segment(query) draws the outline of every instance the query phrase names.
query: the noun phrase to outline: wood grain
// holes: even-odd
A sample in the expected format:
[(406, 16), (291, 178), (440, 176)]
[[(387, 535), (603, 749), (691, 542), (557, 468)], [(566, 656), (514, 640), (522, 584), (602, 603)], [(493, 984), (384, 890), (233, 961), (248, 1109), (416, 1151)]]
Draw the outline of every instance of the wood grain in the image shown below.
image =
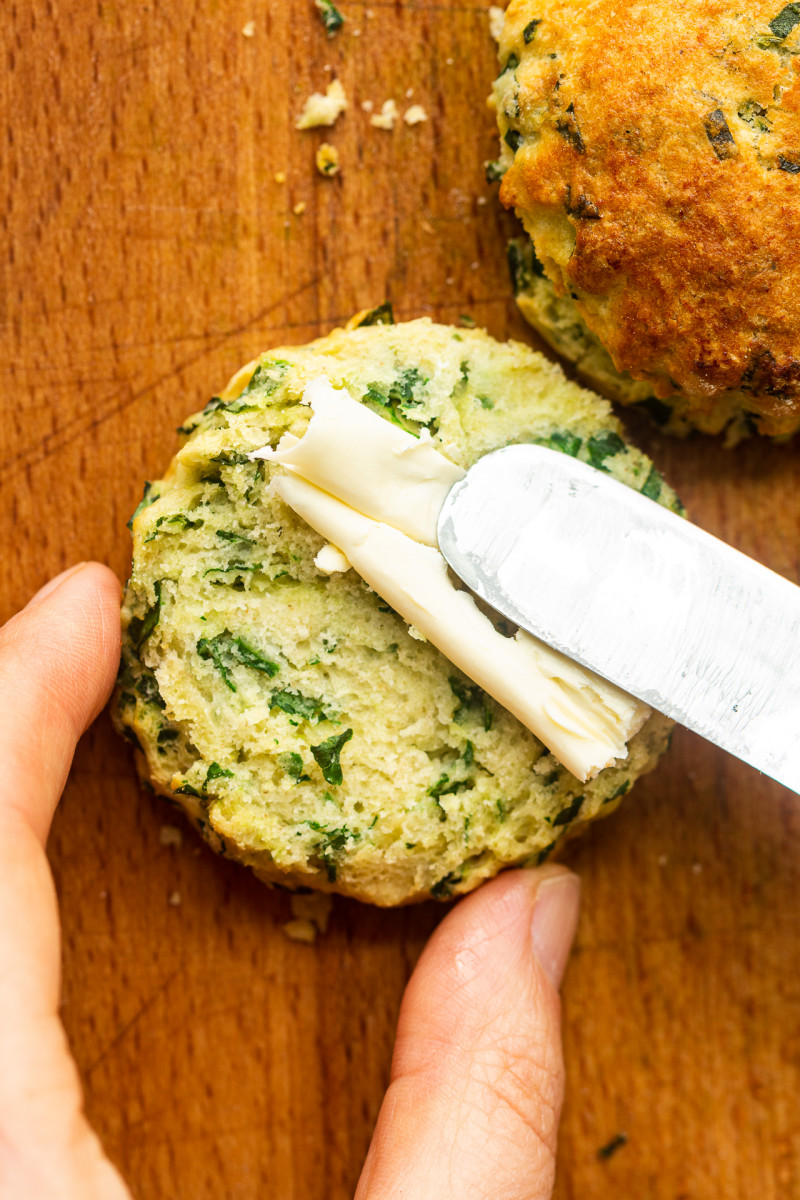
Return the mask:
[[(79, 558), (100, 558), (125, 577), (130, 554), (124, 524), (147, 476), (158, 476), (176, 447), (174, 427), (253, 353), (282, 341), (303, 342), (388, 296), (401, 318), (425, 314), (450, 322), (466, 311), (497, 336), (534, 340), (514, 311), (502, 252), (511, 223), (484, 182), (482, 164), (496, 150), (492, 118), (482, 104), (495, 66), (485, 4), (341, 1), (350, 21), (338, 39), (328, 42), (310, 0), (152, 0), (145, 6), (93, 0), (9, 0), (3, 10), (4, 69), (0, 74), (0, 338), (4, 420), (0, 429), (3, 620), (51, 574)], [(352, 1194), (386, 1082), (401, 990), (441, 908), (380, 912), (337, 901), (329, 934), (313, 949), (286, 941), (287, 900), (201, 848), (187, 832), (181, 849), (159, 844), (168, 811), (138, 790), (126, 750), (102, 717), (80, 747), (50, 845), (65, 920), (64, 1018), (86, 1086), (89, 1115), (137, 1196), (149, 1199), (342, 1200)], [(569, 1093), (562, 1131), (557, 1197), (599, 1200), (790, 1200), (800, 1196), (800, 809), (796, 798), (681, 731), (667, 761), (621, 811), (569, 850), (585, 884), (585, 911), (563, 998)], [(703, 525), (797, 581), (800, 467), (796, 449), (752, 442), (728, 452), (709, 440), (670, 443), (637, 421), (634, 430)], [(292, 126), (304, 97), (339, 76), (353, 104), (335, 130), (297, 134)], [(389, 98), (426, 107), (429, 122), (389, 133), (372, 129), (359, 104)], [(313, 170), (314, 149), (327, 137), (341, 150), (342, 175), (325, 181)], [(607, 1160), (596, 1151), (621, 1132), (629, 1141)]]

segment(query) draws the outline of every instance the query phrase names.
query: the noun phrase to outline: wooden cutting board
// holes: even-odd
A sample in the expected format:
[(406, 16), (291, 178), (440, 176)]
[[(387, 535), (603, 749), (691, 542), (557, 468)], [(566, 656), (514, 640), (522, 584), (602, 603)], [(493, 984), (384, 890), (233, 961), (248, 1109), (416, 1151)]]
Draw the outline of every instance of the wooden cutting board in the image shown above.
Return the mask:
[[(258, 350), (323, 334), (359, 308), (390, 298), (400, 319), (424, 314), (453, 323), (466, 312), (497, 336), (535, 340), (515, 312), (504, 262), (504, 242), (513, 226), (482, 177), (497, 142), (484, 99), (495, 68), (484, 3), (341, 0), (348, 26), (329, 43), (310, 0), (8, 1), (2, 19), (0, 321), (4, 414), (2, 425), (2, 619), (51, 575), (77, 559), (99, 558), (125, 577), (129, 562), (128, 518), (146, 477), (157, 477), (176, 448), (175, 427)], [(289, 901), (205, 850), (187, 830), (181, 848), (160, 844), (169, 810), (139, 790), (128, 753), (103, 716), (81, 744), (50, 846), (65, 921), (64, 1018), (85, 1083), (89, 1115), (138, 1197), (171, 1200), (341, 1200), (352, 1195), (387, 1078), (401, 990), (427, 937), (445, 910), (433, 904), (389, 913), (337, 900), (329, 933), (313, 948), (286, 940)], [(680, 731), (669, 758), (620, 811), (570, 848), (568, 860), (584, 877), (585, 910), (563, 993), (568, 1095), (561, 1137), (558, 1200), (773, 1200), (800, 1197), (800, 800)], [(729, 451), (707, 438), (671, 443), (638, 422), (634, 431), (702, 525), (797, 581), (800, 568), (800, 466), (797, 449), (753, 441)], [(293, 122), (307, 94), (340, 77), (352, 103), (334, 130), (296, 133)], [(371, 128), (361, 102), (424, 106), (428, 122), (389, 133)], [(314, 171), (314, 150), (325, 139), (341, 151), (342, 173), (325, 180)], [(629, 1139), (611, 1157), (597, 1153), (620, 1133)]]

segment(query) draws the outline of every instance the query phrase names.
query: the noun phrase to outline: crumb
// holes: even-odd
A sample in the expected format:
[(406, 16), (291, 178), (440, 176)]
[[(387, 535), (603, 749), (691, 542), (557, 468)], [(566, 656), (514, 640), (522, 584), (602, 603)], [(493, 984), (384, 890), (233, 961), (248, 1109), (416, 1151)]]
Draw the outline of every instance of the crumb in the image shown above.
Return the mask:
[(414, 639), (423, 642), (427, 642), (427, 637), (413, 625), (408, 625), (408, 634)]
[(494, 5), (489, 7), (488, 11), (489, 29), (491, 37), (497, 42), (499, 42), (503, 31), (505, 20), (505, 11), (501, 6)]
[(326, 177), (332, 177), (340, 171), (339, 154), (338, 150), (332, 145), (328, 143), (322, 143), (317, 150), (315, 159), (318, 172)]
[(333, 2), (333, 0), (314, 0), (314, 2), (327, 33), (329, 39), (334, 37), (339, 31), (345, 22), (346, 19)]
[(454, 58), (450, 57), (445, 60), (447, 66), (452, 66), (454, 62)]
[(330, 73), (332, 69), (331, 65), (329, 64), (325, 64), (322, 69), (326, 73)]
[(361, 103), (362, 110), (366, 113), (371, 113), (374, 108), (374, 102), (370, 100), (366, 100)]
[(360, 29), (356, 29), (352, 31), (352, 35), (353, 37), (357, 37), (361, 36), (361, 31)]
[(703, 868), (701, 863), (696, 862), (692, 864), (691, 870), (693, 874), (698, 875), (702, 873)]
[(325, 94), (319, 93), (314, 93), (306, 100), (302, 113), (295, 123), (295, 128), (299, 130), (314, 128), (320, 126), (332, 126), (349, 105), (343, 86), (339, 80), (334, 79), (327, 88)]
[(294, 214), (299, 216), (305, 212), (306, 208), (306, 204), (303, 200), (294, 205), (293, 210)]
[(285, 184), (287, 177), (283, 171), (275, 172), (274, 178), (275, 182), (279, 184)]
[(100, 899), (104, 899), (103, 900), (107, 899), (108, 895), (108, 891), (104, 889), (99, 894)]
[(165, 847), (172, 846), (180, 848), (183, 842), (183, 834), (181, 829), (177, 827), (169, 825), (163, 825), (160, 830), (159, 837), (160, 844)]
[(428, 115), (422, 106), (417, 104), (410, 107), (406, 112), (403, 119), (407, 125), (412, 126), (424, 122), (428, 120)]
[(455, 282), (455, 278), (451, 276), (446, 278), (445, 282), (447, 286), (453, 286)]
[(414, 89), (412, 88), (408, 88), (405, 93), (405, 98), (408, 99), (412, 98), (414, 94)]
[(317, 892), (309, 894), (296, 894), (291, 897), (291, 904), (292, 916), (296, 919), (311, 921), (315, 926), (321, 934), (327, 933), (332, 907), (332, 898), (330, 894)]
[(285, 923), (282, 927), (284, 934), (291, 940), (312, 945), (316, 942), (317, 930), (315, 925), (311, 921), (307, 920), (296, 919)]
[(624, 1133), (619, 1133), (607, 1143), (598, 1149), (597, 1154), (598, 1159), (603, 1160), (608, 1160), (618, 1151), (628, 1143), (628, 1136)]
[(179, 891), (175, 890), (168, 896), (168, 905), (175, 907), (179, 907), (182, 903), (182, 897)]
[(430, 235), (435, 235), (435, 231), (433, 227), (430, 222), (423, 218), (421, 218), (419, 223), (423, 230)]
[(254, 38), (256, 27), (255, 21), (251, 20), (244, 25), (241, 31), (246, 38)]
[(470, 264), (470, 270), (475, 271), (479, 270), (479, 264), (476, 260)]
[(665, 854), (663, 854), (658, 857), (657, 862), (659, 867), (662, 868), (666, 867), (668, 860), (668, 856)]
[(467, 314), (461, 314), (459, 317), (459, 323), (463, 328), (473, 329), (477, 327), (477, 323), (474, 318)]
[(398, 110), (394, 99), (388, 99), (383, 104), (380, 113), (372, 115), (370, 119), (370, 124), (374, 127), (389, 131), (393, 130), (399, 116)]
[(329, 574), (350, 570), (350, 563), (344, 554), (334, 545), (326, 544), (320, 550), (314, 560), (314, 565), (322, 572)]
[(477, 204), (480, 206), (485, 206), (488, 202), (488, 198), (485, 196), (479, 196), (477, 199)]

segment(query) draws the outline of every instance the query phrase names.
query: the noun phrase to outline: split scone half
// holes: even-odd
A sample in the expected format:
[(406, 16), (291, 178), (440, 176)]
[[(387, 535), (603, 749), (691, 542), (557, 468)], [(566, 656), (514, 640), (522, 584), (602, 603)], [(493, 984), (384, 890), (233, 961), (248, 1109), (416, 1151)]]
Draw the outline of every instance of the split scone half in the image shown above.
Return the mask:
[(500, 344), (481, 331), (443, 327), (424, 319), (396, 325), (382, 308), (306, 346), (277, 348), (241, 369), (224, 391), (180, 428), (185, 441), (162, 480), (150, 483), (132, 520), (133, 566), (124, 597), (122, 666), (114, 700), (114, 723), (135, 744), (141, 778), (185, 812), (211, 846), (276, 886), (318, 888), (386, 906), (467, 892), (506, 866), (544, 861), (575, 828), (611, 809), (666, 748), (671, 723), (478, 607), (449, 575), (434, 542), (436, 500), (479, 456), (512, 442), (538, 442), (589, 462), (661, 503), (678, 510), (676, 497), (645, 456), (626, 442), (608, 403), (566, 380), (558, 367), (518, 343)]

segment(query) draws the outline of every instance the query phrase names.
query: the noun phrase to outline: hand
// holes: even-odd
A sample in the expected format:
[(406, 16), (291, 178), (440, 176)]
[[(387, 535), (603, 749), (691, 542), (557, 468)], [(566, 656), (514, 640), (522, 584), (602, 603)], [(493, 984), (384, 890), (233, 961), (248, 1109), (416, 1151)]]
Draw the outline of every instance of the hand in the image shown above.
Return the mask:
[[(436, 1200), (460, 1194), (475, 1200), (545, 1200), (552, 1191), (556, 1134), (563, 1090), (558, 989), (577, 922), (579, 895), (578, 879), (560, 867), (506, 873), (457, 905), (436, 930), (412, 977), (402, 1005), (392, 1076), (355, 1200)], [(0, 806), (0, 1200), (131, 1200), (83, 1115), (80, 1083), (58, 1015), (60, 938), (56, 898), (44, 846), (79, 736), (101, 709), (111, 689), (119, 656), (119, 587), (112, 573), (97, 564), (82, 564), (52, 581), (0, 631), (0, 694), (9, 699), (0, 722), (0, 755), (3, 765)]]

